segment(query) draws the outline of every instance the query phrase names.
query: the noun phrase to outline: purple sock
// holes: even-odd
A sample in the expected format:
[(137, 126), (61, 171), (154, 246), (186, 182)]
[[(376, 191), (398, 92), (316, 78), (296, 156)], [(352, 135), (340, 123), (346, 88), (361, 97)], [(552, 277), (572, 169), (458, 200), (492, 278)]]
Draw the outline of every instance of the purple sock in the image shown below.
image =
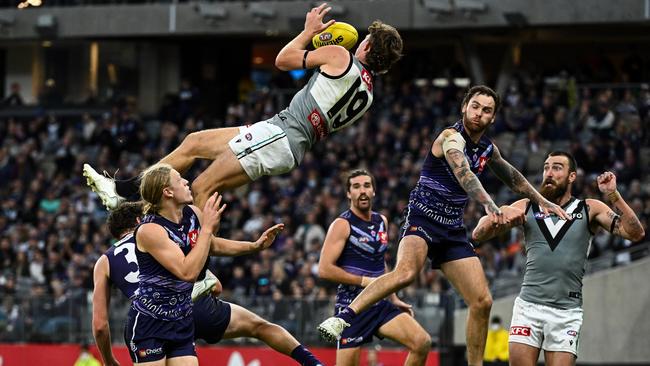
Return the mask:
[(357, 315), (355, 311), (349, 307), (345, 307), (335, 316), (343, 320), (348, 323), (351, 323), (351, 320)]
[(302, 366), (321, 366), (323, 365), (308, 349), (301, 345), (299, 345), (292, 351), (290, 356), (295, 360)]

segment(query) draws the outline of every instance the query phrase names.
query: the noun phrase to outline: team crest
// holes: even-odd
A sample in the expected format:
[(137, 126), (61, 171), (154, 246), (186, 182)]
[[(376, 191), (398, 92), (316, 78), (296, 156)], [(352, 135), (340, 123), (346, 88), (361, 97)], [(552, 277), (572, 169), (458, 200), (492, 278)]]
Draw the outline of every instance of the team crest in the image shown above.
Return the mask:
[(479, 158), (479, 162), (478, 173), (480, 173), (483, 171), (488, 159), (486, 156), (482, 156)]
[(196, 244), (198, 237), (198, 230), (193, 230), (188, 233), (188, 237), (191, 248), (195, 248), (194, 247)]
[(366, 85), (368, 89), (368, 91), (372, 92), (373, 85), (372, 84), (372, 77), (368, 71), (364, 68), (361, 73), (361, 77), (363, 81)]

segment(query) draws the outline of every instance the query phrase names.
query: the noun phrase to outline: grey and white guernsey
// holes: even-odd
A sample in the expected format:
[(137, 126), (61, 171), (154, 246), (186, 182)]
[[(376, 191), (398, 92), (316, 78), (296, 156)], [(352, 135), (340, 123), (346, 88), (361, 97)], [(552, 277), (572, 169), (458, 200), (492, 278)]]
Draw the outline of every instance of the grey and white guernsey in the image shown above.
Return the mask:
[(292, 99), (289, 106), (266, 122), (279, 126), (287, 134), (292, 154), (299, 165), (305, 153), (319, 140), (336, 131), (347, 127), (362, 117), (370, 107), (373, 101), (373, 75), (355, 56), (350, 53), (350, 61), (346, 70), (339, 76), (331, 76), (318, 69), (314, 73), (308, 82)]
[(586, 262), (593, 235), (589, 226), (589, 220), (588, 207), (585, 201), (571, 197), (570, 201), (562, 207), (573, 218), (571, 221), (561, 220), (554, 214), (547, 216), (540, 209), (538, 205), (529, 203), (526, 208), (525, 239), (525, 250), (527, 258), (524, 278), (519, 297), (526, 301), (562, 309), (570, 309), (582, 306), (582, 281), (585, 271)]

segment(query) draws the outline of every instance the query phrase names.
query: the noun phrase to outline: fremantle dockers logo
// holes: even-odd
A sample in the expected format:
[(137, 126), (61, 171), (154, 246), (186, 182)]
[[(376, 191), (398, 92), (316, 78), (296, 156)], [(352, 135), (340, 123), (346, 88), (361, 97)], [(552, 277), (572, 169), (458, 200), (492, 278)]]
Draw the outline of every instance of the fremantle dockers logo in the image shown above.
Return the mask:
[(328, 32), (326, 32), (319, 35), (319, 40), (322, 42), (328, 41), (332, 39), (332, 34)]

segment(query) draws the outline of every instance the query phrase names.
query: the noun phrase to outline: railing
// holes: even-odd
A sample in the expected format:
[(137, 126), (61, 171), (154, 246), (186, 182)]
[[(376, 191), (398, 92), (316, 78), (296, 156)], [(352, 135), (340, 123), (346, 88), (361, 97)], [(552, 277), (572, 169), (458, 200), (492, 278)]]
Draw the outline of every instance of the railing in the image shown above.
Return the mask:
[[(80, 342), (92, 340), (91, 323), (92, 311), (91, 292), (77, 288), (64, 296), (54, 297), (50, 295), (20, 294), (3, 294), (0, 306), (0, 342)], [(303, 299), (283, 298), (279, 300), (268, 297), (239, 296), (225, 299), (238, 304), (266, 319), (282, 326), (302, 342), (309, 345), (325, 345), (315, 330), (318, 324), (333, 313), (334, 305), (333, 300)], [(402, 299), (414, 306), (416, 318), (431, 335), (435, 344), (443, 347), (452, 336), (450, 324), (454, 309), (465, 307), (464, 301), (452, 290), (445, 293), (432, 293), (427, 288), (403, 293)], [(616, 252), (607, 253), (587, 263), (587, 274), (616, 266), (620, 266), (650, 255), (650, 242), (632, 246)], [(112, 297), (110, 312), (110, 322), (113, 342), (123, 344), (123, 327), (130, 304), (120, 293), (115, 292)], [(491, 290), (494, 298), (515, 294), (519, 291), (522, 279), (521, 274), (515, 275), (510, 274), (497, 277), (491, 284)], [(258, 343), (254, 340), (241, 339), (233, 341), (223, 341), (226, 344)]]
[[(77, 343), (92, 340), (91, 320), (92, 314), (91, 293), (84, 290), (79, 290), (65, 297), (56, 299), (50, 296), (12, 295), (4, 295), (0, 312), (0, 343), (23, 342), (49, 342), (53, 343), (70, 342)], [(320, 322), (333, 314), (334, 305), (332, 300), (283, 299), (275, 300), (270, 297), (243, 297), (229, 300), (240, 305), (266, 319), (282, 326), (302, 342), (311, 346), (326, 345), (319, 337), (316, 328)], [(444, 296), (433, 296), (426, 292), (418, 292), (411, 300), (414, 306), (417, 320), (422, 324), (437, 342), (445, 319)], [(123, 344), (123, 330), (130, 303), (121, 293), (113, 292), (110, 310), (110, 323), (113, 342), (117, 344)], [(232, 341), (223, 341), (224, 344), (260, 343), (251, 339), (239, 339)]]

